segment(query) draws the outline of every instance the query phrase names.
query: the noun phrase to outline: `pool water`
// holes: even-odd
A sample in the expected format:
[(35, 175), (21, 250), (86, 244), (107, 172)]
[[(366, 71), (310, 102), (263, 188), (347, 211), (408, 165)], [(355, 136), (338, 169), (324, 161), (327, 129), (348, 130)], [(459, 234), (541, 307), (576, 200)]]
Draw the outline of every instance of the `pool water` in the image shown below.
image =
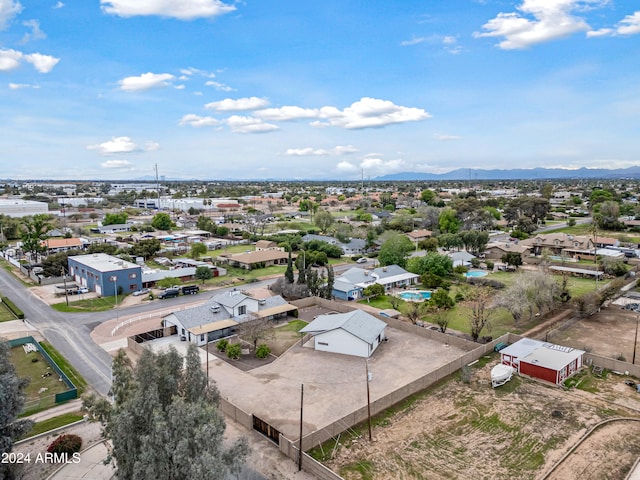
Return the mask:
[(430, 299), (431, 295), (431, 291), (411, 291), (407, 292), (402, 292), (397, 295), (404, 300), (421, 301)]
[(488, 273), (484, 271), (476, 270), (478, 271), (470, 271), (465, 274), (467, 278), (468, 277), (483, 277), (487, 275)]

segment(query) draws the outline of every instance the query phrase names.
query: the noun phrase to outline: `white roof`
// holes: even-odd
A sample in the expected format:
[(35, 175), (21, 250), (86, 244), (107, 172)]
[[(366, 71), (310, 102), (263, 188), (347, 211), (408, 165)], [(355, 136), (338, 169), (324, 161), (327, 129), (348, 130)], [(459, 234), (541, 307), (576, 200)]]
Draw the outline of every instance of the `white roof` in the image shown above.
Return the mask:
[(530, 364), (538, 365), (542, 367), (557, 370), (561, 369), (576, 359), (581, 357), (585, 352), (580, 350), (548, 343), (545, 343), (544, 345), (532, 352), (520, 361)]
[(80, 255), (69, 257), (77, 262), (101, 272), (110, 272), (118, 270), (136, 268), (140, 269), (142, 268), (138, 265), (104, 253), (94, 253), (96, 254)]
[(509, 355), (513, 357), (521, 359), (528, 355), (536, 349), (541, 347), (544, 343), (544, 342), (528, 338), (524, 338), (512, 344), (499, 351), (501, 355)]

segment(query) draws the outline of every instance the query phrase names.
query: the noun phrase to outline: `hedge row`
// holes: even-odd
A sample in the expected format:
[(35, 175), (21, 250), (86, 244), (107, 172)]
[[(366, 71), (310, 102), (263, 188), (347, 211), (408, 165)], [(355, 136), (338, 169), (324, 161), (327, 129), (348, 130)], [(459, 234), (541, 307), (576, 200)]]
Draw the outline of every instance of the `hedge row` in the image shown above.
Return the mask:
[(25, 319), (25, 314), (7, 297), (4, 296), (0, 297), (1, 300), (14, 315), (19, 319)]

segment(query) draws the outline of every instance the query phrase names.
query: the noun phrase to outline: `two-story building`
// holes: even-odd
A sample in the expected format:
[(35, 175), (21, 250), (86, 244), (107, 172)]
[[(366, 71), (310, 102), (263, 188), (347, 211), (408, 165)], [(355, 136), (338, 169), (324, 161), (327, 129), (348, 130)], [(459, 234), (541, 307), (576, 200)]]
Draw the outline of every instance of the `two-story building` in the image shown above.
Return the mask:
[(113, 256), (102, 253), (73, 256), (68, 258), (68, 267), (69, 273), (77, 284), (96, 292), (100, 296), (114, 296), (119, 293), (126, 294), (142, 289), (142, 271), (140, 266)]

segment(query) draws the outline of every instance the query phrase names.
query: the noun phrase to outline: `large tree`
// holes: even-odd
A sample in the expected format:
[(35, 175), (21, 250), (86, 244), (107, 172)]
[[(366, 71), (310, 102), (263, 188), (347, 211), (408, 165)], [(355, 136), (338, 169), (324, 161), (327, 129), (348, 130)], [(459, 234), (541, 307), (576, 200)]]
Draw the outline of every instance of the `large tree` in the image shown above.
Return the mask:
[(156, 214), (153, 218), (151, 223), (153, 227), (157, 229), (166, 231), (172, 229), (172, 223), (170, 215), (167, 213), (162, 212)]
[(314, 224), (320, 229), (320, 231), (324, 233), (328, 231), (329, 227), (334, 223), (334, 219), (332, 215), (328, 212), (324, 210), (321, 210), (316, 213), (314, 220)]
[(471, 336), (475, 343), (478, 339), (481, 332), (485, 329), (490, 332), (491, 329), (491, 324), (490, 320), (492, 315), (495, 311), (491, 301), (491, 293), (490, 289), (486, 287), (482, 287), (475, 291), (469, 301), (469, 312), (468, 317)]
[(407, 263), (406, 256), (415, 248), (409, 238), (401, 234), (395, 234), (382, 244), (378, 257), (378, 260), (381, 266), (392, 265), (398, 265), (403, 268), (405, 268)]
[(134, 367), (121, 349), (113, 363), (113, 382), (111, 392), (113, 404), (90, 395), (84, 399), (83, 406), (90, 415), (103, 423), (105, 437), (111, 440), (118, 478), (125, 479), (142, 479), (177, 480), (192, 478), (218, 480), (239, 472), (243, 465), (248, 452), (246, 439), (241, 439), (226, 448), (223, 439), (225, 422), (219, 407), (219, 393), (214, 384), (208, 384), (206, 376), (201, 367), (197, 347), (190, 343), (183, 369), (183, 358), (173, 349), (163, 353), (154, 353), (146, 349)]
[[(15, 368), (10, 360), (10, 346), (4, 339), (0, 339), (0, 455), (11, 451), (13, 442), (30, 429), (33, 424), (30, 420), (17, 420), (22, 409), (25, 397), (24, 390), (29, 381), (17, 376)], [(13, 479), (15, 471), (10, 464), (0, 462), (0, 478)]]
[(45, 252), (46, 248), (41, 242), (47, 238), (47, 232), (50, 228), (50, 223), (51, 217), (47, 214), (38, 214), (26, 220), (22, 227), (23, 231), (21, 237), (24, 251), (36, 255)]

